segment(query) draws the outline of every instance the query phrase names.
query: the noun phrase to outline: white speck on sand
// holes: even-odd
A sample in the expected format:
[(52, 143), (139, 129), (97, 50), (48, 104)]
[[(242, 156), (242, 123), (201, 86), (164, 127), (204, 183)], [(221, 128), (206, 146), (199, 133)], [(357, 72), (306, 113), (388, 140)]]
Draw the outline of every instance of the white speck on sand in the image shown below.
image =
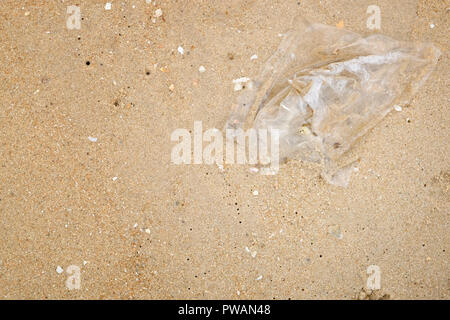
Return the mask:
[(104, 8), (106, 9), (104, 10), (111, 10), (112, 5), (110, 5), (112, 4), (108, 2), (109, 3), (106, 3)]
[(159, 17), (163, 15), (163, 13), (161, 9), (159, 7), (156, 11), (155, 9), (155, 14), (154, 12), (155, 17)]
[(255, 258), (257, 254), (257, 251), (252, 251), (247, 247), (245, 247), (245, 251), (251, 254), (252, 258)]
[(56, 271), (59, 275), (60, 274), (63, 273), (64, 269), (60, 266), (57, 266)]
[(251, 56), (250, 59), (251, 60), (255, 60), (259, 57), (255, 54)]
[(399, 112), (402, 111), (402, 107), (398, 105), (394, 105), (394, 109)]
[(184, 54), (184, 50), (183, 47), (179, 46), (177, 49), (178, 52), (183, 55)]
[(256, 280), (257, 281), (261, 280), (263, 277), (262, 275), (261, 275), (257, 277)]
[(254, 190), (253, 193), (253, 195), (257, 196), (259, 193), (257, 190)]
[(88, 136), (89, 141), (93, 142), (97, 142), (97, 138), (95, 137)]
[(204, 66), (200, 66), (199, 68), (199, 72), (202, 73), (206, 71), (206, 68)]
[(435, 26), (435, 24), (431, 23), (430, 25), (430, 29), (431, 27), (433, 29)]
[(146, 228), (145, 231), (147, 234), (150, 234), (151, 232), (149, 228)]
[(111, 179), (114, 181), (115, 181), (119, 178), (116, 176)]

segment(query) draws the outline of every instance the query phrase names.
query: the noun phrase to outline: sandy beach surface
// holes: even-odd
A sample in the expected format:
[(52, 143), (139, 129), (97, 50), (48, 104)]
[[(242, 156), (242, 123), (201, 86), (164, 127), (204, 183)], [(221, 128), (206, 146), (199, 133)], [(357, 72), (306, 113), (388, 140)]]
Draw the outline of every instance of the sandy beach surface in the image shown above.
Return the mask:
[[(321, 0), (137, 1), (85, 1), (1, 0), (0, 11), (0, 299), (446, 299), (450, 298), (449, 247), (450, 124), (449, 101), (449, 1), (426, 0)], [(244, 77), (254, 78), (277, 47), (294, 17), (302, 14), (311, 21), (337, 26), (366, 35), (379, 32), (399, 40), (431, 42), (443, 52), (435, 70), (414, 98), (399, 111), (393, 111), (355, 145), (350, 153), (361, 159), (347, 189), (331, 185), (320, 178), (320, 166), (296, 160), (287, 161), (276, 175), (266, 176), (251, 171), (249, 166), (176, 165), (171, 162), (171, 133), (178, 128), (193, 130), (194, 121), (202, 121), (203, 128), (223, 128), (238, 93), (234, 88), (233, 79)], [(367, 29), (368, 9), (371, 4), (380, 7), (381, 30)], [(78, 26), (68, 19), (76, 13), (69, 6), (78, 6), (81, 18)], [(367, 285), (368, 278), (379, 277), (380, 288), (372, 290)]]

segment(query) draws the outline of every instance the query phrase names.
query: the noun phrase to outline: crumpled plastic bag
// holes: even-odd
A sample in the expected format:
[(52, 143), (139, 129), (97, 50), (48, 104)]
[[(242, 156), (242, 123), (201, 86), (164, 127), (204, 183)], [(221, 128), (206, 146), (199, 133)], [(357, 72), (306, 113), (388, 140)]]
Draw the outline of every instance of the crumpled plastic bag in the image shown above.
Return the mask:
[(353, 32), (321, 24), (312, 24), (300, 17), (295, 23), (294, 29), (286, 33), (277, 50), (267, 62), (259, 76), (248, 84), (246, 90), (238, 97), (226, 126), (231, 129), (252, 127), (256, 129), (279, 129), (279, 150), (281, 159), (293, 158), (322, 163), (324, 168), (322, 175), (329, 183), (341, 186), (347, 186), (355, 163), (340, 167), (338, 160), (355, 143), (358, 138), (365, 134), (392, 110), (393, 106), (406, 104), (425, 81), (435, 66), (440, 55), (440, 51), (430, 43), (410, 43), (398, 41), (382, 35), (376, 34), (365, 37)]

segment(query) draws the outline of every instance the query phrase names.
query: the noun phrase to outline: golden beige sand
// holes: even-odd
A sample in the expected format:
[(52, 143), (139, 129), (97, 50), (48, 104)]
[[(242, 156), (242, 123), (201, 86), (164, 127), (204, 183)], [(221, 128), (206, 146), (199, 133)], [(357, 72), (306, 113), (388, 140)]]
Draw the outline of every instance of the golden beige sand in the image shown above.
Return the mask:
[[(449, 96), (448, 19), (450, 2), (438, 0), (319, 1), (313, 0), (285, 1), (156, 1), (111, 1), (111, 10), (105, 10), (106, 1), (19, 1), (0, 1), (0, 298), (5, 299), (241, 299), (448, 299), (450, 295), (449, 264)], [(232, 79), (256, 76), (264, 63), (276, 49), (293, 18), (301, 13), (310, 20), (344, 28), (366, 35), (375, 32), (367, 28), (367, 6), (375, 4), (381, 8), (381, 32), (398, 40), (431, 41), (443, 52), (436, 69), (411, 103), (391, 113), (350, 151), (362, 158), (348, 188), (333, 187), (320, 178), (320, 167), (298, 161), (288, 161), (274, 177), (255, 174), (246, 166), (226, 166), (222, 172), (216, 165), (174, 165), (171, 161), (171, 132), (177, 128), (193, 129), (194, 120), (202, 120), (204, 128), (223, 128), (236, 93)], [(367, 288), (368, 266), (377, 265), (381, 273), (381, 289), (372, 291)], [(80, 6), (81, 29), (67, 29), (67, 6)], [(65, 282), (79, 270), (79, 289)]]

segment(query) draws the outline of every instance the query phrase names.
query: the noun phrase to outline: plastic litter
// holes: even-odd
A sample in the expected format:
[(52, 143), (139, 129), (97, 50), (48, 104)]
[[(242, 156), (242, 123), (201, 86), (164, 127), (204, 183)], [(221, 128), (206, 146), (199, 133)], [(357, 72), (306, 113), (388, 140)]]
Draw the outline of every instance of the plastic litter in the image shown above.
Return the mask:
[(258, 77), (252, 80), (234, 104), (226, 128), (234, 129), (243, 128), (267, 129), (274, 128), (280, 131), (280, 159), (293, 158), (322, 163), (323, 169), (322, 175), (329, 183), (346, 187), (357, 162), (352, 162), (343, 166), (338, 161), (342, 155), (349, 150), (356, 140), (365, 134), (393, 109), (394, 105), (405, 105), (425, 81), (435, 66), (440, 55), (440, 51), (430, 43), (411, 43), (398, 41), (382, 35), (376, 34), (365, 37), (353, 32), (321, 24), (312, 24), (299, 17), (294, 24), (294, 29), (286, 33), (277, 50), (266, 63)]

